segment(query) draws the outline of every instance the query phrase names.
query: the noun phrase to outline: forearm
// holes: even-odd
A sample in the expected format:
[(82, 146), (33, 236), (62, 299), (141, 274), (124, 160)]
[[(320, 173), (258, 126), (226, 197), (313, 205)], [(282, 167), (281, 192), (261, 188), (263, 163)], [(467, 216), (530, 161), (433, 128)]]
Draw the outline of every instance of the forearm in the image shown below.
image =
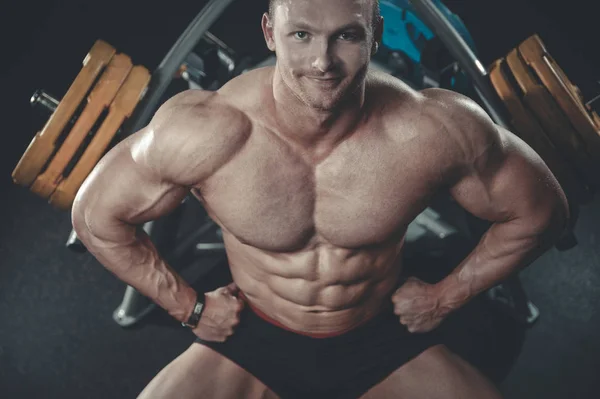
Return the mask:
[(121, 280), (131, 286), (163, 308), (172, 316), (180, 321), (186, 321), (193, 309), (196, 298), (196, 293), (167, 263), (158, 253), (153, 243), (144, 231), (119, 221), (112, 222), (109, 230), (105, 229), (99, 234), (95, 234), (85, 225), (74, 218), (74, 226), (78, 236), (92, 255), (105, 267)]
[(564, 229), (566, 218), (556, 216), (542, 227), (526, 217), (518, 218), (508, 222), (493, 224), (484, 235), (477, 246), (459, 265), (451, 274), (435, 286), (440, 299), (440, 307), (451, 311), (462, 306), (478, 294), (500, 283), (512, 274), (521, 270), (529, 265), (554, 245)]

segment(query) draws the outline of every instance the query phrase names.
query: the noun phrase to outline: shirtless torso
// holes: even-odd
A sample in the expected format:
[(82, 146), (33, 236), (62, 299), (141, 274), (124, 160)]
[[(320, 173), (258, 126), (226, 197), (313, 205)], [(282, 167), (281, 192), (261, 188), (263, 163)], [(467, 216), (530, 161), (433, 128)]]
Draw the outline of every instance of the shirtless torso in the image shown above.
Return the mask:
[[(184, 91), (162, 105), (148, 126), (119, 143), (102, 159), (80, 189), (72, 210), (74, 228), (90, 252), (121, 280), (139, 290), (180, 321), (188, 321), (198, 294), (161, 258), (147, 236), (135, 226), (172, 212), (191, 191), (221, 228), (234, 283), (251, 305), (285, 328), (309, 336), (355, 331), (393, 301), (388, 324), (379, 324), (351, 349), (378, 350), (368, 363), (358, 352), (326, 369), (327, 374), (343, 369), (349, 381), (334, 375), (312, 378), (310, 389), (355, 389), (347, 395), (357, 397), (371, 388), (367, 397), (454, 398), (499, 398), (499, 394), (479, 372), (440, 345), (407, 356), (402, 346), (409, 333), (433, 331), (447, 314), (540, 255), (558, 237), (569, 215), (566, 200), (557, 181), (537, 154), (518, 138), (496, 125), (471, 99), (445, 90), (415, 91), (396, 79), (368, 68), (370, 57), (380, 39), (383, 23), (373, 18), (374, 0), (274, 0), (277, 17), (262, 16), (267, 46), (278, 54), (277, 67), (254, 70), (234, 79), (217, 92)], [(496, 222), (469, 256), (445, 279), (434, 286), (410, 280), (394, 291), (402, 271), (401, 254), (408, 225), (437, 194), (448, 192), (462, 207), (481, 218)], [(253, 375), (207, 345), (193, 345), (165, 369), (143, 390), (141, 398), (216, 398), (271, 397), (273, 393)], [(243, 304), (228, 287), (206, 294), (206, 309), (193, 333), (206, 342), (222, 342), (233, 335)], [(283, 368), (283, 376), (296, 376), (295, 359), (268, 358), (269, 344), (244, 360), (266, 379)], [(242, 352), (261, 345), (247, 333), (238, 348)], [(291, 394), (302, 388), (289, 381), (279, 391)], [(316, 386), (329, 378), (335, 386)], [(408, 331), (397, 329), (400, 322)]]
[[(377, 312), (392, 290), (402, 269), (399, 256), (407, 226), (427, 205), (431, 195), (441, 188), (440, 171), (446, 169), (443, 152), (445, 138), (434, 131), (424, 131), (417, 126), (426, 98), (398, 82), (375, 72), (368, 80), (366, 112), (353, 129), (337, 143), (315, 149), (308, 149), (279, 135), (273, 101), (268, 95), (273, 69), (269, 68), (249, 73), (207, 100), (217, 106), (231, 106), (247, 120), (239, 134), (244, 137), (244, 142), (220, 169), (193, 190), (204, 204), (210, 215), (222, 228), (232, 274), (239, 287), (258, 308), (294, 330), (317, 333), (343, 330), (354, 327)], [(232, 94), (244, 91), (241, 101)]]

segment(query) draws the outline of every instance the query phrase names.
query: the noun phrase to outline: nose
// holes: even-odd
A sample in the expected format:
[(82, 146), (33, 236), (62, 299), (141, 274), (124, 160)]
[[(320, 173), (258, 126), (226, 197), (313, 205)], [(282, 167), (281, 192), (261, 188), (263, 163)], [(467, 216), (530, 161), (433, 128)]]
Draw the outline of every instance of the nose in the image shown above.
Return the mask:
[(333, 57), (331, 53), (330, 43), (325, 40), (318, 42), (314, 44), (314, 58), (312, 63), (312, 67), (322, 73), (327, 72), (333, 68), (334, 62)]

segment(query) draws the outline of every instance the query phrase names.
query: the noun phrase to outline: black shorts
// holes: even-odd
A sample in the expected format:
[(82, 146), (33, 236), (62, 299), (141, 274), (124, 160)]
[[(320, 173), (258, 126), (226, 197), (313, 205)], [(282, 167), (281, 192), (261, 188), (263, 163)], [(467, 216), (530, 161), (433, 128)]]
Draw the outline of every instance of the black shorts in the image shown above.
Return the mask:
[(442, 343), (438, 333), (411, 334), (399, 322), (399, 318), (394, 313), (391, 305), (362, 325), (348, 332), (325, 338), (316, 338), (296, 333), (276, 325), (265, 315), (250, 306), (244, 308), (234, 334), (225, 343), (207, 342), (198, 338), (196, 342), (211, 348), (236, 363), (258, 379), (283, 399), (306, 398), (350, 399), (358, 398), (403, 365), (430, 347)]

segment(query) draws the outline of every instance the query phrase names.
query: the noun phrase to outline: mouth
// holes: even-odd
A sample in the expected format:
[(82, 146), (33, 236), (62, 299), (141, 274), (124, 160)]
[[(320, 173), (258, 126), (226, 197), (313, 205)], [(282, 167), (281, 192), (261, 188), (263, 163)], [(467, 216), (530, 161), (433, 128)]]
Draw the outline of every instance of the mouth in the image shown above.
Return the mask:
[(340, 77), (329, 78), (317, 77), (307, 77), (312, 83), (318, 86), (322, 87), (331, 88), (336, 86), (341, 82), (342, 78)]
[(326, 82), (333, 81), (337, 81), (341, 80), (341, 77), (326, 77), (328, 78), (320, 77), (312, 77), (308, 76), (309, 79), (312, 79), (318, 81), (322, 81)]

